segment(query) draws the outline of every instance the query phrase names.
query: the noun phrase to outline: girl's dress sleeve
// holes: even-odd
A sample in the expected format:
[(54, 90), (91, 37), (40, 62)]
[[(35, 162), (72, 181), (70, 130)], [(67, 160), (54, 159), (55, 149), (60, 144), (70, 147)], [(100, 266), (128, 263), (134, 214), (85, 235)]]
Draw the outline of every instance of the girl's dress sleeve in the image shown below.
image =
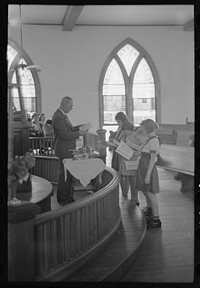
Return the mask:
[(159, 152), (159, 142), (157, 138), (152, 138), (149, 143), (149, 148), (150, 152), (149, 150), (150, 153), (155, 153), (157, 155)]

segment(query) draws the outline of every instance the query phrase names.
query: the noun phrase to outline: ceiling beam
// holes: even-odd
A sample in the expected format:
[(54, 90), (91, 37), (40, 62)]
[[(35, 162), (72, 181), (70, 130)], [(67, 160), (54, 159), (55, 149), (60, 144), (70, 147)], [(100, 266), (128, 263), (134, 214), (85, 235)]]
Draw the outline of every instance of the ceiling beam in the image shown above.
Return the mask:
[(186, 31), (194, 31), (194, 19), (193, 19), (189, 21), (184, 24), (183, 30)]
[(83, 9), (84, 5), (82, 6), (78, 5), (76, 6), (72, 5), (68, 5), (62, 22), (63, 27), (62, 28), (63, 31), (72, 31), (76, 23), (79, 16)]

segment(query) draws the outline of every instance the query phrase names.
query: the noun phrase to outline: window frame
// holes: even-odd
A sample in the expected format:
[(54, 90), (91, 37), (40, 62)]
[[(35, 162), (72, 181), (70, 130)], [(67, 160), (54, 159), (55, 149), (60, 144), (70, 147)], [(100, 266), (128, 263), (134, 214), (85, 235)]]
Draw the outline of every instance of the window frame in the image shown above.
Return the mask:
[[(34, 63), (26, 52), (26, 51), (21, 48), (16, 42), (9, 38), (8, 39), (8, 43), (11, 47), (17, 51), (17, 54), (10, 66), (10, 70), (14, 69), (19, 62), (22, 57), (25, 61), (26, 61), (27, 65), (33, 65)], [(36, 112), (39, 113), (43, 112), (42, 111), (41, 94), (41, 86), (39, 78), (38, 73), (36, 70), (32, 69), (31, 72), (33, 78), (35, 89), (36, 108)], [(14, 72), (15, 71), (10, 71), (12, 72), (8, 73), (8, 83), (11, 83)]]
[[(101, 128), (104, 126), (111, 126), (103, 123), (104, 116), (103, 95), (103, 85), (105, 74), (109, 65), (113, 58), (116, 60), (121, 70), (124, 79), (125, 89), (125, 93), (126, 113), (130, 121), (133, 121), (133, 104), (132, 89), (133, 79), (138, 66), (143, 57), (148, 64), (151, 70), (154, 79), (155, 91), (155, 106), (156, 122), (161, 124), (161, 96), (160, 81), (158, 71), (155, 65), (153, 60), (149, 54), (139, 43), (134, 40), (130, 38), (126, 38), (113, 49), (103, 65), (99, 80), (98, 90), (99, 118), (99, 127)], [(133, 66), (131, 72), (129, 77), (127, 72), (120, 58), (117, 54), (118, 51), (123, 48), (126, 44), (129, 44), (138, 50), (139, 54)], [(114, 124), (111, 125), (114, 126)]]

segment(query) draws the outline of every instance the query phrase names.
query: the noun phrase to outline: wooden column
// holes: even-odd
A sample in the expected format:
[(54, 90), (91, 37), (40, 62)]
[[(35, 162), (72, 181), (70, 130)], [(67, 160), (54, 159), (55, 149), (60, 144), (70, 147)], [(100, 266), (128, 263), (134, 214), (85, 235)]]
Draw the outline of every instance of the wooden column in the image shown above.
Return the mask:
[[(99, 141), (105, 141), (106, 139), (105, 140), (105, 135), (107, 131), (106, 129), (99, 129), (96, 131), (98, 134)], [(100, 157), (104, 162), (105, 164), (106, 162), (106, 158), (107, 154), (106, 152), (106, 148), (100, 147), (99, 151), (100, 155)]]
[(8, 281), (15, 282), (17, 281), (22, 282), (27, 282), (34, 281), (34, 260), (35, 256), (34, 245), (34, 218), (36, 214), (40, 213), (40, 207), (30, 202), (26, 201), (22, 201), (21, 204), (13, 206), (8, 206)]

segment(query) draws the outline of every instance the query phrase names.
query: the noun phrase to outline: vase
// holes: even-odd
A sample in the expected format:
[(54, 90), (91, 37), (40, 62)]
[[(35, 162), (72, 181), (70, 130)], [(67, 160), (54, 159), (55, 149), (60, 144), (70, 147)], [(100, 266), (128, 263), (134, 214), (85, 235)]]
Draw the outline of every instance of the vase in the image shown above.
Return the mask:
[(9, 185), (8, 190), (9, 190), (8, 201), (8, 206), (13, 206), (18, 205), (22, 202), (20, 200), (16, 198), (16, 193), (17, 189), (18, 181), (14, 181)]
[(30, 177), (26, 178), (28, 179), (21, 182), (23, 183), (19, 183), (18, 181), (17, 190), (16, 188), (16, 193), (24, 193), (28, 192), (28, 193), (32, 192), (32, 186), (31, 175), (28, 176)]

